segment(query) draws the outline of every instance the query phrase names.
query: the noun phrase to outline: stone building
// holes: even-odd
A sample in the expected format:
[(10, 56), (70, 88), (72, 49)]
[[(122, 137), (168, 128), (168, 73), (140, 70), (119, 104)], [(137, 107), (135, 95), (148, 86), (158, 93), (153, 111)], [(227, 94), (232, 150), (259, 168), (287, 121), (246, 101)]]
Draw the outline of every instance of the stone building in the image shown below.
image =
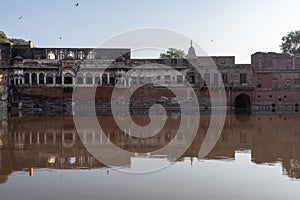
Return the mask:
[[(27, 45), (15, 45), (6, 42), (0, 44), (0, 72), (2, 76), (2, 85), (4, 81), (18, 96), (40, 96), (70, 98), (74, 87), (99, 87), (96, 98), (103, 99), (110, 99), (112, 90), (115, 86), (127, 88), (136, 85), (156, 82), (163, 86), (181, 88), (183, 92), (187, 92), (184, 85), (187, 81), (193, 86), (201, 106), (209, 107), (209, 87), (217, 90), (224, 82), (228, 108), (252, 108), (256, 110), (276, 110), (280, 109), (295, 110), (300, 102), (300, 96), (298, 91), (300, 87), (300, 56), (291, 57), (285, 54), (271, 53), (256, 53), (252, 55), (251, 64), (235, 64), (235, 56), (202, 57), (196, 56), (195, 50), (192, 44), (188, 51), (187, 59), (131, 59), (131, 49), (102, 49), (80, 48), (35, 48), (30, 41)], [(164, 90), (144, 88), (141, 93), (144, 99), (155, 99), (167, 95)], [(191, 60), (199, 67), (206, 67), (202, 77), (191, 64)], [(213, 73), (208, 70), (212, 63), (218, 67), (220, 73)]]
[(259, 52), (252, 55), (251, 60), (255, 78), (255, 92), (253, 96), (253, 100), (258, 108), (256, 109), (266, 109), (271, 106), (275, 110), (284, 108), (293, 109), (297, 110), (300, 100), (300, 55), (296, 55), (295, 57), (292, 57), (287, 54), (275, 53), (270, 52), (268, 53), (263, 53)]

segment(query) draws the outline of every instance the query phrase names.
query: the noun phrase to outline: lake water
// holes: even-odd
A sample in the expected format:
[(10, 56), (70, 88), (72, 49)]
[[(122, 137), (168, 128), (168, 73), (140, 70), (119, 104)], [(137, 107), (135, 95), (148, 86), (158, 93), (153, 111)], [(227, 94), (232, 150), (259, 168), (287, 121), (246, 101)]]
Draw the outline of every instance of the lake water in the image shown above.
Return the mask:
[[(10, 117), (8, 121), (2, 121), (0, 128), (0, 200), (14, 199), (71, 199), (75, 200), (90, 199), (126, 199), (130, 200), (137, 199), (247, 199), (298, 199), (300, 194), (300, 114), (270, 114), (254, 114), (246, 116), (227, 115), (223, 131), (213, 149), (203, 158), (199, 158), (199, 152), (205, 137), (210, 120), (210, 116), (201, 116), (198, 132), (187, 150), (180, 155), (175, 151), (166, 155), (154, 156), (150, 153), (160, 149), (175, 139), (178, 147), (187, 142), (188, 138), (175, 136), (180, 118), (175, 115), (170, 116), (168, 122), (157, 136), (143, 140), (128, 136), (119, 130), (110, 115), (97, 118), (104, 130), (99, 134), (91, 133), (87, 135), (80, 136), (84, 130), (76, 131), (72, 117)], [(86, 138), (98, 145), (99, 151), (108, 156), (102, 160), (85, 146)], [(122, 151), (131, 152), (126, 156), (118, 157), (118, 152), (107, 150), (107, 143), (113, 143)], [(150, 122), (146, 116), (134, 116), (133, 120), (142, 126)], [(147, 172), (135, 174), (136, 170), (149, 167)], [(103, 163), (105, 159), (111, 160), (110, 165)]]

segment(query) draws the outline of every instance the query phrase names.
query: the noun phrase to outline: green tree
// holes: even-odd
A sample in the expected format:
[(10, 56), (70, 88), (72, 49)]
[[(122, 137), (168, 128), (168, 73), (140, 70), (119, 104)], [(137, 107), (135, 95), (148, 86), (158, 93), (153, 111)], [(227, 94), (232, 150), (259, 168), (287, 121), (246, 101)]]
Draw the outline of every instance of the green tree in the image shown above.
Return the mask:
[(160, 53), (160, 58), (169, 59), (185, 58), (186, 58), (186, 55), (184, 51), (180, 49), (172, 48), (168, 48), (168, 51), (165, 53)]
[(9, 41), (15, 44), (18, 44), (23, 45), (28, 44), (28, 41), (25, 40), (20, 38), (10, 38)]
[(9, 42), (9, 40), (5, 33), (2, 31), (0, 31), (0, 43), (4, 43)]
[(300, 32), (298, 29), (297, 31), (293, 31), (288, 33), (286, 36), (282, 37), (282, 42), (280, 46), (281, 50), (285, 53), (287, 53), (293, 56), (298, 53), (300, 53)]
[(20, 38), (8, 38), (6, 34), (2, 31), (0, 31), (0, 43), (4, 43), (11, 42), (11, 43), (23, 45), (28, 44), (28, 41), (25, 40)]

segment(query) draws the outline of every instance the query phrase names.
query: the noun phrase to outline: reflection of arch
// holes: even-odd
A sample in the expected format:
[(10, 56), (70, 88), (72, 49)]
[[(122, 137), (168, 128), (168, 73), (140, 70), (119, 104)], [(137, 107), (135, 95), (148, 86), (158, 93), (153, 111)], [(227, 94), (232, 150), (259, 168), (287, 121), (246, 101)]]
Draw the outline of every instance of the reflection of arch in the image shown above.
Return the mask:
[(46, 76), (46, 84), (53, 84), (53, 74), (52, 73), (48, 73)]
[(75, 145), (76, 140), (75, 133), (73, 132), (63, 132), (62, 135), (62, 143), (63, 147), (65, 147), (69, 148)]
[(29, 73), (25, 73), (24, 76), (24, 83), (26, 84), (30, 84), (30, 82)]
[(56, 140), (56, 138), (55, 133), (56, 135), (55, 131), (48, 131), (44, 133), (44, 139), (45, 143), (53, 142), (51, 143), (55, 144)]
[(64, 78), (64, 84), (73, 84), (73, 75), (70, 73), (65, 73)]
[(245, 111), (249, 112), (251, 108), (251, 104), (250, 97), (246, 94), (243, 93), (236, 96), (235, 101), (235, 110), (239, 112), (243, 112), (244, 113)]
[(32, 83), (33, 84), (37, 84), (37, 75), (38, 74), (34, 73), (31, 75)]
[(41, 73), (39, 75), (39, 84), (44, 84), (44, 75), (45, 74)]

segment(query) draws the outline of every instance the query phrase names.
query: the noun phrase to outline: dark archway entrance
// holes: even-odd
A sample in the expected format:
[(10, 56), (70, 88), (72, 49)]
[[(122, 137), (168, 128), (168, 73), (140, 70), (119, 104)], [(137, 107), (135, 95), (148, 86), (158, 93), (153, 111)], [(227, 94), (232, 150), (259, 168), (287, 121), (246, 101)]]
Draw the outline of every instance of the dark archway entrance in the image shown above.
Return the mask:
[(238, 95), (235, 99), (235, 113), (238, 114), (249, 114), (251, 110), (251, 104), (250, 97), (248, 95), (241, 93), (243, 94)]

